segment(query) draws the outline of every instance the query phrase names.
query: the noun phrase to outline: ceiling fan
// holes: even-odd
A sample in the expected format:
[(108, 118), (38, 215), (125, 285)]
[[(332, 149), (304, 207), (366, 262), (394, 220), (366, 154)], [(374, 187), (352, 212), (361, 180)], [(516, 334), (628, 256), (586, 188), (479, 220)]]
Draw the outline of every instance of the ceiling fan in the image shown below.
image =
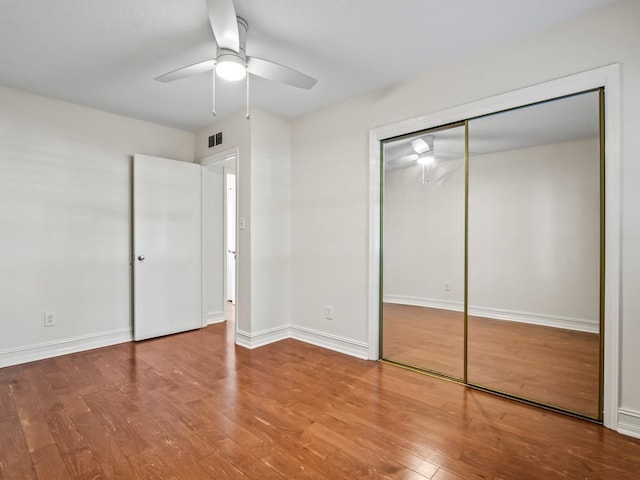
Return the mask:
[[(390, 155), (388, 159), (385, 159), (385, 168), (389, 170), (404, 169), (413, 165), (417, 165), (421, 167), (422, 175), (422, 184), (431, 183), (431, 174), (432, 166), (437, 174), (436, 180), (440, 180), (450, 174), (459, 167), (453, 162), (445, 162), (445, 160), (464, 158), (464, 153), (447, 152), (443, 151), (443, 147), (446, 148), (447, 142), (439, 143), (440, 148), (436, 148), (435, 135), (423, 135), (414, 138), (403, 146), (401, 150), (395, 151), (396, 155)], [(408, 150), (413, 150), (413, 153), (402, 155)], [(449, 147), (453, 146), (449, 142)]]
[(386, 162), (387, 166), (394, 168), (404, 168), (416, 163), (425, 166), (429, 166), (439, 159), (457, 158), (464, 154), (462, 153), (444, 152), (440, 149), (435, 149), (435, 137), (432, 135), (424, 135), (413, 139), (410, 143), (412, 153), (395, 158), (391, 157)]
[(215, 58), (210, 59), (186, 66), (158, 76), (154, 79), (161, 82), (170, 82), (212, 70), (212, 84), (213, 102), (212, 115), (215, 115), (215, 83), (216, 75), (225, 80), (234, 81), (246, 79), (247, 91), (247, 118), (249, 118), (249, 73), (270, 80), (305, 89), (310, 89), (317, 83), (316, 79), (296, 70), (271, 61), (246, 55), (246, 37), (248, 29), (248, 23), (242, 17), (237, 17), (232, 0), (206, 0), (209, 20), (217, 45), (217, 50)]

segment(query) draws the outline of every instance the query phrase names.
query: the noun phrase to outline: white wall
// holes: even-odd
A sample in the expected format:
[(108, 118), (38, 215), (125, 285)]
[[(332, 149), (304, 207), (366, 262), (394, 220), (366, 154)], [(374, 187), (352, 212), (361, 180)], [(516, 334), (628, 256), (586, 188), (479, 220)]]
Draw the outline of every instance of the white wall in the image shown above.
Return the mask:
[(599, 137), (471, 157), (469, 171), (469, 307), (517, 312), (536, 317), (557, 318), (560, 326), (573, 327), (562, 323), (563, 318), (572, 319), (576, 326), (596, 331), (599, 319), (600, 238), (600, 194), (599, 172), (600, 164)]
[[(130, 157), (136, 152), (193, 162), (194, 152), (193, 134), (30, 94), (25, 92), (0, 86), (0, 288), (0, 366), (73, 350), (131, 339), (129, 254), (130, 250)], [(43, 328), (44, 311), (56, 312), (57, 327)]]
[[(237, 317), (238, 341), (244, 345), (252, 347), (287, 336), (290, 320), (290, 258), (290, 191), (291, 127), (288, 121), (255, 108), (248, 121), (242, 112), (213, 124), (196, 134), (197, 154), (200, 161), (206, 156), (239, 147), (237, 171), (238, 193), (238, 217), (244, 217), (247, 228), (239, 231), (238, 246), (238, 268)], [(219, 131), (223, 131), (223, 145), (207, 148), (207, 136)]]
[[(384, 300), (390, 302), (459, 310), (464, 307), (464, 207), (465, 183), (464, 158), (433, 163), (428, 174), (431, 181), (422, 183), (422, 165), (416, 163), (406, 168), (387, 171), (385, 175), (384, 202), (384, 233), (383, 248), (384, 276), (383, 280)], [(449, 290), (445, 290), (445, 284), (449, 284)]]
[[(640, 384), (636, 379), (636, 369), (640, 362), (640, 351), (635, 347), (640, 340), (640, 259), (640, 222), (634, 206), (640, 203), (640, 160), (640, 137), (636, 133), (640, 127), (640, 57), (637, 47), (640, 43), (640, 1), (624, 0), (599, 12), (512, 43), (433, 70), (399, 85), (352, 99), (297, 120), (293, 125), (292, 198), (292, 249), (293, 255), (292, 322), (360, 342), (367, 342), (368, 231), (368, 133), (371, 128), (442, 110), (505, 92), (616, 62), (622, 62), (623, 127), (622, 136), (623, 179), (622, 258), (622, 287), (621, 404), (640, 433)], [(323, 318), (323, 305), (331, 303), (335, 309), (335, 319), (329, 322)]]
[(252, 157), (251, 179), (252, 231), (251, 247), (252, 255), (252, 330), (254, 334), (276, 328), (287, 327), (290, 322), (291, 288), (291, 127), (287, 120), (254, 108), (251, 119), (252, 125), (251, 145)]

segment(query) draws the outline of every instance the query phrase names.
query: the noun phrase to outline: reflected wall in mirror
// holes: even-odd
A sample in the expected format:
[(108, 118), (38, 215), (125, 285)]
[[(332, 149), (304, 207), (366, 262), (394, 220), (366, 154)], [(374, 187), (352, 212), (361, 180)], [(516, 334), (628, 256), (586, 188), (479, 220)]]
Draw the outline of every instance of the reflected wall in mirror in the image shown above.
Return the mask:
[(600, 388), (601, 200), (600, 92), (595, 91), (469, 120), (468, 244), (468, 383), (595, 418), (601, 418)]
[(459, 124), (455, 127), (426, 131), (382, 143), (383, 157), (382, 255), (381, 354), (384, 359), (459, 379), (463, 378), (464, 328), (464, 200), (465, 178), (465, 127)]

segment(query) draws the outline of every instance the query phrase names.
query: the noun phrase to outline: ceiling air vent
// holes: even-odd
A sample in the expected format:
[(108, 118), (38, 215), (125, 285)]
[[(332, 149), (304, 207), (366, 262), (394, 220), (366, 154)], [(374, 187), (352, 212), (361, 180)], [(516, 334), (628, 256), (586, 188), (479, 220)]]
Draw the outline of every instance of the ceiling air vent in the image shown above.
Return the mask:
[(219, 132), (215, 134), (208, 137), (208, 147), (211, 148), (219, 145), (222, 144), (222, 132)]

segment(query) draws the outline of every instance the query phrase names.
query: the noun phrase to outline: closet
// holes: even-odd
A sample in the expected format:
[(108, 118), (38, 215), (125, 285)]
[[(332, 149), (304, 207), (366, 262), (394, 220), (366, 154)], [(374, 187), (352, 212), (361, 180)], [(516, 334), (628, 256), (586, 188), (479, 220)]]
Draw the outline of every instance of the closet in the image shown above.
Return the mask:
[(602, 421), (604, 256), (604, 154), (603, 89), (595, 89), (383, 140), (381, 144), (380, 359), (461, 382), (467, 385), (591, 419)]

